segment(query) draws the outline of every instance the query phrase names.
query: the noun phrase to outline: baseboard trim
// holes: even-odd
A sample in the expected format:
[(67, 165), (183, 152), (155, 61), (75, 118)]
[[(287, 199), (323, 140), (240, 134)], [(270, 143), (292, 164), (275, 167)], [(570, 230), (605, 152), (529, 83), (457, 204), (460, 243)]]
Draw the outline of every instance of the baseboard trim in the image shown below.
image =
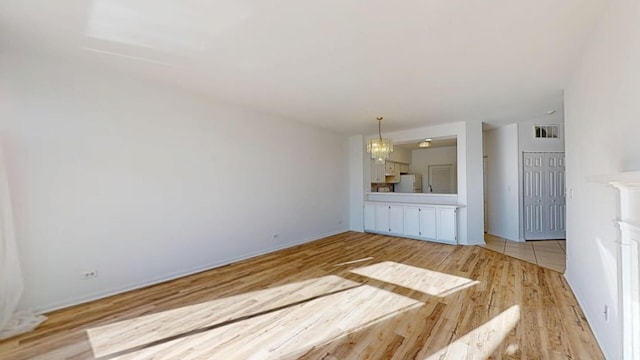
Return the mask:
[(567, 271), (563, 275), (569, 286), (569, 287), (577, 301), (585, 316), (591, 330), (592, 331), (597, 342), (606, 359), (614, 358), (609, 354), (607, 354), (606, 349), (603, 345), (599, 335), (597, 329), (592, 326), (592, 319), (595, 319), (595, 315), (590, 312), (588, 307), (586, 307), (582, 300), (582, 295), (572, 283), (571, 278), (567, 276)]
[(173, 272), (169, 274), (122, 286), (112, 288), (102, 291), (87, 294), (83, 296), (75, 297), (36, 308), (32, 311), (38, 314), (45, 314), (54, 311), (86, 303), (130, 291), (135, 290), (173, 280), (233, 263), (239, 261), (293, 247), (317, 240), (350, 231), (346, 228), (334, 231), (307, 237), (300, 240), (279, 245), (278, 246), (260, 250), (221, 260), (204, 266), (200, 266), (189, 269)]

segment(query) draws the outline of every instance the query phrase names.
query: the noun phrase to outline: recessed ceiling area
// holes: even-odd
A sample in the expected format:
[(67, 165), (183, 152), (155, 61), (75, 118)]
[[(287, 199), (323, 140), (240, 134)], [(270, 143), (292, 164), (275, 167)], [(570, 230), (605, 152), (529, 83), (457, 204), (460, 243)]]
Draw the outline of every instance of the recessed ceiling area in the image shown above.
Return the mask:
[(287, 119), (304, 122), (346, 134), (375, 133), (375, 115), (384, 114), (383, 132), (450, 122), (474, 120), (497, 123), (524, 121), (545, 116), (548, 109), (562, 109), (564, 89), (592, 31), (604, 10), (605, 0), (545, 0), (460, 2), (440, 0), (426, 1), (340, 1), (304, 2), (289, 0), (267, 2), (255, 0), (181, 1), (157, 0), (5, 0), (0, 5), (0, 51), (63, 58), (67, 61), (90, 62), (176, 86), (212, 99), (245, 107)]
[(421, 149), (428, 149), (442, 147), (457, 146), (457, 137), (440, 137), (438, 138), (429, 138), (431, 139), (430, 143), (432, 144), (428, 147), (419, 147), (419, 143), (426, 139), (419, 139), (415, 141), (408, 143), (394, 144), (394, 147), (409, 150), (409, 151)]

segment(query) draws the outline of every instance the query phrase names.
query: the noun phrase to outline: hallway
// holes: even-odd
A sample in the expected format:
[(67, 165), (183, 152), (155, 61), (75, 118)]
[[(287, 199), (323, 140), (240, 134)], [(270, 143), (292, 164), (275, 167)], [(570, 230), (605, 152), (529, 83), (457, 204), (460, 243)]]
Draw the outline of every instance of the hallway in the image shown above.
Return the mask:
[(544, 240), (521, 242), (516, 242), (488, 234), (485, 234), (486, 245), (481, 246), (487, 249), (493, 250), (518, 259), (533, 263), (546, 268), (563, 273), (565, 272), (566, 252), (565, 240)]

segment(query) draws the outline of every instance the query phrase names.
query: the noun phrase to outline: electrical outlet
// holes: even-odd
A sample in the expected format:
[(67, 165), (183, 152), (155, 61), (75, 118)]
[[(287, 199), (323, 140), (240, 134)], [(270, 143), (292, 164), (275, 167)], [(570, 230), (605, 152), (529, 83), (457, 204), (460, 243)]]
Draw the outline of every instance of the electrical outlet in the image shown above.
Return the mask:
[(604, 315), (605, 322), (608, 322), (609, 320), (609, 309), (608, 305), (605, 304), (604, 307), (603, 315)]
[(92, 270), (84, 273), (82, 278), (85, 280), (96, 278), (98, 275), (98, 271), (96, 270)]
[(273, 240), (277, 240), (279, 238), (279, 234), (275, 233), (273, 235), (272, 233), (272, 238)]

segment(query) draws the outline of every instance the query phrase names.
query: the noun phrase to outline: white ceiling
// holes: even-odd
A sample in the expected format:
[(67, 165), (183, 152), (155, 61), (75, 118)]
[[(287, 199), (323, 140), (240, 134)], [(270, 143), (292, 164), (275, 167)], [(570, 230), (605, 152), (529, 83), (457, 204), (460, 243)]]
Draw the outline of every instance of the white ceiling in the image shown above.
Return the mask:
[(81, 61), (95, 61), (202, 93), (212, 98), (346, 133), (373, 133), (377, 132), (376, 115), (384, 115), (383, 132), (454, 121), (475, 120), (500, 123), (542, 118), (548, 110), (562, 109), (562, 92), (605, 6), (605, 0), (435, 0), (407, 1), (357, 0), (351, 1), (237, 0), (4, 0), (0, 4), (0, 50), (36, 52)]

